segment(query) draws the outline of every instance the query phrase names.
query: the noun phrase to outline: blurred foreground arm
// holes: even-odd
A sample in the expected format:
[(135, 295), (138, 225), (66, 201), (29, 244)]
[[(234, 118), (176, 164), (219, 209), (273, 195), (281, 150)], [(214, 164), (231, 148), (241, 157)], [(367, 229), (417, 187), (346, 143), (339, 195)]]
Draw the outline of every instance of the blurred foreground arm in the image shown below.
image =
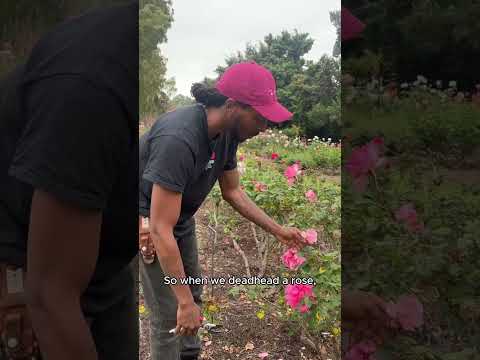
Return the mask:
[(26, 289), (27, 295), (27, 304), (31, 313), (33, 325), (43, 357), (48, 360), (92, 360), (97, 359), (95, 345), (80, 306), (80, 296), (86, 288), (95, 268), (98, 252), (101, 221), (101, 212), (77, 208), (59, 200), (48, 193), (36, 189), (33, 196), (31, 210), (31, 217), (28, 240)]

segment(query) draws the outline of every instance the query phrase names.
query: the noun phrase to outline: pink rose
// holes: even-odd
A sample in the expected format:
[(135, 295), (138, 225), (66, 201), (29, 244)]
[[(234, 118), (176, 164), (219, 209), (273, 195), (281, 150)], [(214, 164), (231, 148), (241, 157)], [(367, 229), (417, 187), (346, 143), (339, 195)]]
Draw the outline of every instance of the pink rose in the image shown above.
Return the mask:
[(383, 138), (379, 137), (376, 137), (372, 139), (371, 142), (374, 146), (377, 146), (378, 150), (381, 152), (385, 151), (384, 150), (384, 142)]
[(385, 159), (382, 155), (384, 151), (384, 144), (383, 139), (376, 137), (365, 145), (353, 149), (349, 159), (347, 160), (346, 169), (352, 177), (355, 190), (361, 192), (365, 191), (368, 184), (368, 175), (371, 173), (375, 173), (375, 169), (385, 164)]
[(291, 185), (295, 182), (295, 178), (301, 174), (301, 168), (300, 163), (296, 162), (295, 164), (291, 165), (285, 169), (284, 174), (283, 172), (284, 175), (287, 179), (289, 185)]
[(314, 202), (316, 202), (317, 198), (317, 197), (316, 193), (312, 190), (311, 189), (309, 190), (305, 193), (305, 196), (308, 200), (309, 201), (313, 203)]
[(288, 268), (292, 270), (296, 270), (307, 260), (303, 257), (298, 255), (298, 250), (296, 249), (290, 248), (292, 249), (289, 249), (283, 254), (281, 258), (284, 265)]
[(267, 185), (261, 182), (255, 182), (255, 191), (259, 192), (263, 192), (267, 190)]
[(294, 165), (288, 166), (284, 172), (284, 176), (288, 179), (294, 179), (301, 174), (301, 168), (299, 164), (300, 163), (295, 163)]
[(418, 216), (413, 204), (411, 202), (400, 207), (395, 213), (395, 219), (399, 222), (403, 223), (411, 233), (417, 232), (421, 232), (424, 230), (424, 226), (423, 222), (418, 219)]
[(373, 360), (373, 355), (376, 350), (376, 344), (370, 340), (366, 340), (355, 344), (350, 348), (346, 355), (345, 360)]
[(299, 310), (300, 313), (305, 313), (309, 311), (309, 307), (305, 304), (301, 306)]
[(300, 311), (307, 311), (301, 302), (305, 297), (314, 298), (313, 289), (313, 285), (287, 285), (285, 289), (285, 295), (287, 304), (293, 309), (297, 309)]
[(313, 229), (309, 229), (307, 230), (302, 232), (301, 234), (307, 243), (311, 245), (317, 243), (317, 232)]
[(241, 163), (242, 162), (245, 160), (245, 155), (240, 155), (238, 159)]

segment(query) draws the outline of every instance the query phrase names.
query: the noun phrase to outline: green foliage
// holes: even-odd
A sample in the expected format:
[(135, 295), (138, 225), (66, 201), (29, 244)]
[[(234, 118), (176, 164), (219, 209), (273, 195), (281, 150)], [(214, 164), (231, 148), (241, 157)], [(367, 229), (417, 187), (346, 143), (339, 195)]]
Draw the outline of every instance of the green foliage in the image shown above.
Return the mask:
[[(261, 208), (281, 224), (305, 229), (317, 229), (319, 236), (318, 243), (302, 250), (301, 255), (307, 259), (306, 263), (296, 271), (288, 270), (281, 266), (279, 258), (272, 259), (276, 274), (272, 275), (282, 278), (312, 278), (315, 283), (314, 292), (316, 298), (308, 301), (310, 311), (303, 313), (292, 309), (285, 303), (284, 286), (279, 289), (262, 286), (240, 286), (232, 288), (229, 292), (230, 296), (235, 297), (244, 292), (251, 300), (262, 304), (256, 316), (261, 320), (273, 310), (290, 326), (292, 331), (296, 332), (303, 328), (311, 335), (317, 338), (326, 331), (338, 336), (339, 332), (341, 274), (339, 237), (341, 204), (339, 184), (323, 179), (319, 175), (322, 169), (315, 161), (305, 161), (308, 157), (315, 153), (334, 153), (336, 158), (340, 160), (340, 149), (316, 140), (303, 142), (298, 139), (289, 139), (281, 134), (269, 132), (262, 138), (251, 140), (239, 149), (239, 157), (245, 169), (241, 176), (241, 184), (248, 195)], [(220, 219), (225, 233), (237, 240), (243, 236), (238, 230), (244, 220), (237, 214), (223, 210)], [(290, 163), (282, 158), (288, 158), (294, 161), (303, 159), (303, 174), (299, 176), (293, 185), (289, 186), (284, 175), (284, 170)], [(282, 160), (271, 160), (271, 142), (277, 144), (275, 140), (292, 142), (281, 151)], [(221, 196), (217, 185), (209, 196), (214, 203), (219, 203)], [(316, 203), (307, 200), (305, 194), (308, 190), (313, 190), (317, 195)], [(275, 303), (270, 305), (271, 301), (262, 300), (271, 293), (279, 295)], [(263, 190), (258, 189), (257, 182), (266, 185)]]
[[(480, 277), (479, 264), (476, 250), (478, 246), (478, 218), (480, 214), (480, 192), (444, 183), (436, 186), (434, 177), (428, 172), (431, 165), (417, 158), (414, 165), (407, 159), (392, 172), (377, 173), (378, 191), (373, 187), (363, 195), (355, 194), (346, 183), (342, 192), (343, 217), (350, 220), (342, 225), (343, 234), (348, 241), (344, 241), (342, 247), (345, 263), (350, 265), (342, 270), (344, 283), (352, 284), (359, 289), (371, 291), (387, 299), (394, 299), (404, 293), (416, 292), (423, 295), (422, 300), (431, 322), (426, 326), (438, 328), (438, 335), (443, 338), (460, 336), (469, 340), (468, 334), (479, 330), (469, 319), (480, 315), (480, 311), (474, 298), (480, 290), (478, 281)], [(428, 230), (423, 233), (411, 233), (393, 217), (394, 211), (407, 202), (412, 202)], [(433, 310), (444, 308), (440, 319)], [(444, 327), (444, 319), (447, 315), (450, 326)]]
[[(349, 126), (345, 130), (350, 139), (343, 152), (346, 160), (350, 157), (350, 146), (360, 146), (374, 136), (383, 135), (387, 149), (386, 154), (391, 166), (376, 170), (374, 179), (371, 175), (367, 191), (360, 194), (353, 190), (349, 174), (342, 178), (342, 218), (349, 220), (342, 223), (342, 258), (347, 265), (342, 268), (342, 282), (358, 289), (370, 291), (388, 300), (396, 299), (400, 294), (415, 294), (423, 304), (426, 324), (418, 332), (396, 337), (375, 354), (377, 358), (433, 359), (468, 358), (472, 351), (459, 352), (460, 349), (474, 349), (478, 343), (478, 323), (474, 320), (480, 316), (478, 300), (480, 274), (478, 257), (479, 241), (480, 189), (478, 184), (464, 185), (456, 178), (452, 179), (442, 176), (456, 174), (452, 167), (462, 167), (464, 159), (478, 143), (480, 127), (480, 111), (474, 104), (457, 95), (453, 87), (447, 90), (436, 89), (421, 78), (413, 84), (404, 84), (398, 98), (388, 101), (382, 98), (377, 84), (367, 83), (365, 87), (355, 87), (355, 96), (343, 107), (344, 121)], [(424, 223), (426, 230), (419, 232), (412, 231), (395, 217), (395, 212), (408, 202), (414, 206), (418, 219)], [(451, 344), (439, 350), (434, 343)], [(462, 177), (473, 176), (467, 171), (461, 171)], [(455, 161), (444, 161), (450, 157)], [(426, 334), (433, 334), (427, 340)]]
[(339, 57), (341, 54), (341, 13), (339, 10), (335, 11), (330, 12), (330, 20), (332, 24), (335, 28), (337, 33), (337, 38), (333, 49), (332, 54), (335, 57)]
[(343, 73), (349, 74), (357, 78), (364, 79), (377, 78), (383, 75), (384, 62), (382, 55), (374, 53), (366, 49), (360, 56), (353, 58), (344, 58), (342, 62), (342, 69)]
[(338, 137), (341, 132), (341, 109), (338, 95), (335, 101), (330, 105), (324, 105), (320, 103), (316, 104), (306, 115), (305, 120), (305, 130), (306, 134), (318, 134), (318, 136), (332, 136), (338, 139)]
[(326, 170), (333, 170), (338, 172), (341, 164), (340, 148), (324, 145), (324, 144), (317, 147), (313, 147), (306, 151), (291, 151), (287, 152), (282, 156), (282, 160), (289, 164), (292, 164), (296, 161), (301, 161), (299, 162), (307, 167), (317, 167)]
[[(317, 61), (310, 61), (305, 59), (305, 55), (309, 52), (314, 42), (307, 33), (299, 33), (296, 29), (293, 33), (284, 30), (280, 35), (275, 36), (271, 34), (265, 36), (264, 40), (256, 46), (248, 44), (245, 50), (227, 58), (225, 66), (218, 66), (216, 71), (219, 76), (231, 65), (242, 61), (253, 60), (269, 69), (276, 80), (277, 88), (277, 94), (279, 101), (295, 114), (292, 121), (281, 126), (298, 125), (304, 135), (311, 137), (316, 135), (335, 138), (339, 138), (340, 100), (340, 63), (338, 59), (325, 55)], [(327, 109), (327, 115), (318, 109)], [(332, 22), (337, 18), (332, 14)]]
[(315, 337), (319, 337), (322, 332), (329, 332), (335, 335), (341, 325), (339, 320), (340, 314), (341, 299), (340, 295), (341, 289), (341, 277), (340, 254), (338, 251), (324, 252), (317, 250), (309, 250), (303, 254), (307, 258), (306, 265), (301, 267), (295, 276), (301, 278), (313, 278), (316, 284), (314, 292), (316, 297), (311, 303), (313, 305), (309, 313), (303, 314), (296, 311), (289, 314), (290, 319), (300, 324), (304, 323), (311, 334)]
[(297, 161), (308, 168), (315, 169), (338, 170), (341, 162), (341, 150), (338, 144), (334, 144), (330, 140), (314, 137), (313, 139), (303, 140), (298, 137), (290, 137), (285, 134), (294, 128), (288, 128), (279, 132), (270, 130), (247, 141), (247, 148), (254, 154), (266, 158), (270, 158), (273, 152), (280, 156), (280, 163), (284, 165), (290, 165)]
[[(246, 171), (241, 180), (247, 193), (260, 207), (283, 223), (305, 229), (316, 225), (323, 225), (328, 233), (333, 233), (334, 229), (339, 227), (338, 217), (340, 208), (339, 199), (340, 192), (339, 185), (316, 178), (314, 173), (300, 178), (294, 186), (288, 186), (282, 170), (287, 166), (285, 165), (278, 167), (275, 163), (258, 165), (256, 159), (246, 159)], [(311, 189), (323, 197), (316, 203), (306, 202), (305, 192)], [(263, 192), (256, 190), (255, 185), (257, 181), (267, 185), (267, 190)]]
[(298, 125), (294, 124), (293, 124), (292, 125), (288, 127), (283, 129), (283, 132), (287, 137), (292, 138), (299, 138), (302, 134), (302, 130)]
[(399, 138), (404, 146), (416, 146), (441, 155), (457, 162), (472, 153), (478, 145), (478, 138), (480, 134), (480, 109), (474, 104), (464, 99), (460, 101), (456, 97), (457, 91), (453, 88), (441, 90), (426, 82), (421, 84), (417, 83), (405, 83), (405, 90), (401, 91), (398, 98), (388, 101), (383, 96), (377, 82), (370, 82), (363, 87), (347, 88), (345, 92), (354, 92), (355, 96), (345, 95), (350, 97), (349, 102), (345, 101), (342, 111), (344, 125), (343, 132), (352, 136), (369, 136), (381, 133), (391, 138)]
[(140, 0), (139, 23), (139, 54), (140, 58), (139, 81), (139, 94), (140, 118), (162, 112), (167, 110), (169, 99), (167, 92), (172, 85), (165, 77), (166, 71), (166, 59), (161, 55), (158, 45), (167, 40), (166, 34), (173, 20), (173, 13), (170, 0)]
[(345, 0), (342, 5), (352, 10), (355, 15), (366, 24), (362, 39), (342, 44), (343, 57), (354, 58), (362, 55), (360, 49), (368, 48), (374, 53), (383, 56), (386, 65), (381, 72), (383, 76), (406, 80), (414, 79), (418, 74), (422, 74), (430, 78), (448, 81), (452, 79), (458, 80), (461, 88), (471, 88), (480, 77), (480, 70), (474, 57), (480, 50), (480, 40), (474, 35), (480, 31), (480, 25), (478, 21), (480, 14), (480, 4), (473, 0), (452, 1), (440, 0), (401, 1), (381, 0), (372, 2), (367, 0)]
[(187, 96), (180, 94), (178, 94), (170, 100), (169, 107), (170, 109), (174, 109), (180, 107), (190, 105), (195, 103), (194, 99), (191, 98)]
[(434, 151), (446, 154), (457, 154), (460, 158), (470, 153), (479, 144), (480, 132), (480, 110), (471, 105), (459, 104), (450, 104), (437, 107), (423, 114), (419, 120), (411, 123), (412, 133), (416, 134), (417, 139), (426, 147)]

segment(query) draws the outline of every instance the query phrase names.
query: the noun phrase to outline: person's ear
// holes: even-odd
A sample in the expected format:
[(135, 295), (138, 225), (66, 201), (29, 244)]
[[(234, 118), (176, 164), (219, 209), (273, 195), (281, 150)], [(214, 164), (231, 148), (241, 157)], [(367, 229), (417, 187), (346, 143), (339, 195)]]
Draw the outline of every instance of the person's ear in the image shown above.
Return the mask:
[(224, 106), (225, 116), (229, 119), (233, 119), (238, 108), (236, 103), (233, 99), (229, 98), (225, 103)]
[(226, 110), (232, 110), (236, 107), (236, 103), (233, 99), (229, 98), (228, 98), (224, 105)]

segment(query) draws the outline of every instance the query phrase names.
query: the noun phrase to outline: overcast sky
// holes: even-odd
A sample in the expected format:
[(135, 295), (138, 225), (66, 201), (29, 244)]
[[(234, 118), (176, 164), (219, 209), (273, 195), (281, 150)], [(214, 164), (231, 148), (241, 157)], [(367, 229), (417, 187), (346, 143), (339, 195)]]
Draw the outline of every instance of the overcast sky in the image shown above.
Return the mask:
[(226, 57), (240, 50), (244, 51), (247, 41), (255, 44), (262, 40), (269, 33), (275, 35), (280, 34), (282, 30), (308, 32), (315, 41), (312, 49), (307, 55), (307, 59), (317, 59), (326, 53), (331, 55), (336, 38), (335, 28), (330, 22), (329, 11), (340, 10), (340, 0), (173, 0), (174, 16), (174, 21), (167, 35), (169, 41), (161, 46), (161, 52), (168, 58), (167, 69), (167, 77), (175, 77), (178, 93), (188, 95), (192, 83), (201, 80), (206, 76), (215, 77), (215, 68), (219, 65), (224, 65)]

